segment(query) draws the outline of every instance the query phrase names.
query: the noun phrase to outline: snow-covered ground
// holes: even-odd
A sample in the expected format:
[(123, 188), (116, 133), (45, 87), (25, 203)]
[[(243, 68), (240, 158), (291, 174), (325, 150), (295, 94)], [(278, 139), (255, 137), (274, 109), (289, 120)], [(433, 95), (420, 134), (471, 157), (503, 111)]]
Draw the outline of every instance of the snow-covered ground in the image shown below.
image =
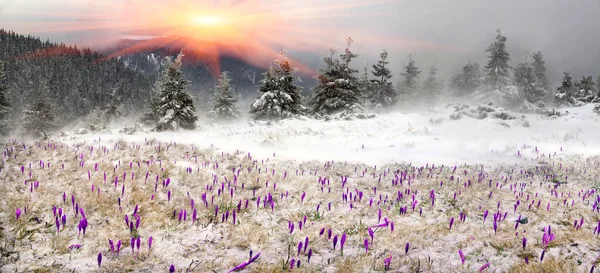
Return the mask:
[[(561, 109), (570, 113), (566, 116), (550, 118), (537, 114), (516, 114), (517, 120), (502, 120), (489, 117), (481, 120), (465, 116), (458, 120), (452, 120), (448, 117), (454, 112), (454, 107), (438, 107), (423, 113), (404, 113), (400, 112), (379, 115), (373, 119), (337, 120), (326, 121), (316, 120), (287, 120), (270, 124), (242, 122), (223, 125), (201, 123), (198, 130), (172, 133), (139, 132), (132, 135), (120, 134), (114, 129), (112, 134), (86, 135), (62, 139), (66, 141), (93, 141), (98, 139), (114, 141), (120, 139), (130, 142), (142, 142), (147, 139), (155, 139), (159, 141), (192, 144), (198, 147), (214, 147), (226, 152), (241, 150), (247, 151), (260, 158), (275, 157), (282, 159), (305, 161), (310, 160), (356, 162), (371, 165), (405, 162), (416, 164), (482, 164), (489, 165), (523, 163), (517, 156), (519, 150), (525, 158), (536, 158), (535, 146), (542, 153), (577, 155), (586, 156), (600, 154), (600, 116), (592, 112), (593, 104), (584, 107)], [(525, 120), (530, 126), (524, 126)]]
[[(382, 272), (388, 266), (392, 272), (473, 272), (479, 270), (487, 272), (587, 272), (597, 262), (596, 243), (600, 224), (598, 215), (600, 175), (600, 122), (589, 106), (567, 109), (568, 115), (556, 118), (528, 115), (511, 120), (493, 118), (475, 119), (467, 112), (458, 120), (449, 119), (455, 108), (442, 108), (426, 113), (397, 113), (380, 115), (373, 119), (345, 121), (290, 120), (270, 125), (241, 123), (226, 125), (202, 124), (198, 130), (172, 133), (137, 132), (133, 134), (108, 133), (61, 136), (46, 142), (22, 142), (15, 140), (5, 145), (0, 174), (0, 227), (0, 272), (54, 271), (59, 272), (166, 272), (172, 264), (178, 272), (227, 272), (260, 252), (260, 257), (242, 272)], [(75, 207), (83, 210), (88, 224), (85, 237), (77, 228), (83, 217)], [(109, 240), (123, 242), (120, 252), (110, 250)], [(140, 238), (140, 248), (131, 244), (130, 238)], [(96, 262), (99, 253), (103, 253), (101, 266)], [(342, 253), (342, 237), (346, 238)]]

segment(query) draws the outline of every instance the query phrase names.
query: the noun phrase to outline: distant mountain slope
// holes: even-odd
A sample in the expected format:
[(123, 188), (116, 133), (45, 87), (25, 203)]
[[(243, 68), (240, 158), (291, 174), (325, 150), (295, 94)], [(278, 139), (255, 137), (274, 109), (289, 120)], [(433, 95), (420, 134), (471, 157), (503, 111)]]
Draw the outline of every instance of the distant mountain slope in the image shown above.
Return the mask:
[[(237, 46), (204, 41), (187, 37), (177, 36), (168, 36), (142, 40), (126, 39), (122, 40), (115, 46), (106, 50), (107, 56), (114, 58), (121, 58), (130, 69), (149, 75), (154, 75), (162, 69), (162, 61), (165, 56), (175, 56), (180, 52), (184, 52), (183, 65), (183, 71), (187, 79), (191, 81), (190, 91), (203, 97), (212, 94), (216, 77), (222, 70), (231, 72), (233, 83), (242, 97), (253, 97), (257, 95), (256, 85), (258, 85), (263, 73), (269, 65), (271, 60), (256, 57), (257, 50), (246, 46)], [(303, 82), (306, 93), (314, 84), (314, 80), (303, 74)]]
[(88, 48), (79, 49), (75, 46), (43, 42), (38, 38), (22, 35), (0, 29), (0, 59), (6, 63), (7, 81), (9, 88), (9, 96), (12, 106), (12, 115), (16, 120), (21, 116), (22, 111), (33, 98), (42, 94), (54, 108), (53, 112), (57, 116), (59, 125), (87, 115), (92, 109), (108, 104), (109, 94), (113, 92), (122, 97), (126, 110), (134, 111), (143, 107), (154, 82), (154, 78), (126, 67), (124, 60), (116, 58), (107, 58), (103, 55)]

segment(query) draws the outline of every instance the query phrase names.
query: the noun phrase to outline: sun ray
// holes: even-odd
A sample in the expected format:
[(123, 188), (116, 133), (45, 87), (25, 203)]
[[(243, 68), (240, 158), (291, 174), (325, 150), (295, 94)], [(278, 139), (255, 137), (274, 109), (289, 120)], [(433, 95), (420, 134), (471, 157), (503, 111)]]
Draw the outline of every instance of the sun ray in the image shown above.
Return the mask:
[[(117, 39), (136, 36), (157, 37), (154, 39), (141, 41), (132, 46), (113, 53), (105, 58), (113, 58), (127, 54), (163, 48), (179, 48), (183, 49), (188, 61), (203, 61), (215, 76), (220, 71), (219, 56), (228, 55), (243, 59), (256, 66), (265, 67), (274, 59), (278, 57), (281, 50), (287, 49), (297, 52), (308, 52), (319, 55), (326, 54), (328, 48), (343, 48), (343, 38), (350, 36), (356, 40), (386, 48), (399, 48), (437, 50), (451, 48), (432, 42), (398, 36), (391, 37), (379, 35), (369, 30), (358, 28), (345, 29), (337, 26), (334, 21), (340, 18), (412, 16), (427, 16), (443, 14), (443, 11), (429, 10), (397, 10), (399, 0), (381, 0), (369, 1), (347, 0), (333, 0), (325, 2), (314, 0), (305, 0), (301, 6), (298, 2), (267, 0), (226, 0), (222, 1), (202, 0), (175, 0), (166, 2), (157, 0), (128, 0), (124, 3), (119, 0), (109, 0), (87, 4), (76, 0), (63, 0), (73, 4), (61, 10), (57, 9), (9, 10), (10, 16), (20, 15), (24, 18), (41, 17), (45, 22), (34, 22), (23, 19), (14, 21), (3, 22), (3, 26), (20, 31), (40, 34), (62, 32), (103, 31), (112, 33)], [(303, 73), (314, 74), (314, 70), (297, 61), (293, 61)], [(90, 38), (92, 42), (105, 40), (109, 37)]]

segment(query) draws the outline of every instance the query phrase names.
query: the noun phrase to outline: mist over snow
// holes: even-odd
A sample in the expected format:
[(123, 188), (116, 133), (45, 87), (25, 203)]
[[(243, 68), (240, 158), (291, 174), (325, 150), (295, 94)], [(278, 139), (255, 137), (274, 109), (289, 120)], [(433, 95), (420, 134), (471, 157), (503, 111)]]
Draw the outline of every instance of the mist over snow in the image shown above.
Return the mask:
[(3, 0), (0, 11), (0, 272), (317, 272), (336, 273), (381, 272), (508, 272), (513, 273), (594, 272), (600, 261), (597, 244), (600, 233), (600, 2), (596, 0), (411, 1), (403, 0), (305, 0), (179, 1)]

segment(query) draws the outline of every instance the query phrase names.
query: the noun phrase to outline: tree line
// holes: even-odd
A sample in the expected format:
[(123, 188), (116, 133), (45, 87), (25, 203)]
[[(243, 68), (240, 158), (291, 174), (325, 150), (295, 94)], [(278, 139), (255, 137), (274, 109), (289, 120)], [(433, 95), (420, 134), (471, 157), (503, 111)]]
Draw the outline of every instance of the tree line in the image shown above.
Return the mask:
[[(383, 111), (417, 103), (433, 104), (438, 99), (446, 96), (465, 97), (492, 92), (502, 94), (510, 104), (519, 105), (526, 103), (542, 108), (547, 104), (562, 106), (576, 106), (592, 102), (600, 102), (600, 75), (595, 84), (592, 76), (583, 77), (581, 81), (576, 81), (566, 71), (561, 85), (553, 92), (546, 76), (545, 58), (540, 50), (529, 54), (513, 68), (509, 63), (511, 58), (507, 50), (507, 38), (498, 30), (495, 40), (487, 47), (488, 61), (483, 68), (477, 63), (469, 62), (445, 84), (437, 78), (437, 68), (430, 67), (423, 82), (418, 81), (422, 72), (410, 54), (400, 74), (402, 79), (395, 86), (392, 82), (393, 74), (389, 68), (389, 54), (385, 49), (381, 52), (379, 61), (369, 69), (365, 67), (362, 74), (351, 65), (358, 56), (352, 49), (353, 40), (348, 38), (345, 50), (340, 53), (333, 49), (323, 59), (324, 67), (318, 70), (317, 83), (312, 89), (312, 97), (303, 97), (297, 70), (284, 52), (270, 65), (257, 86), (260, 95), (250, 106), (249, 114), (256, 120), (277, 120), (306, 115), (320, 118), (339, 113), (346, 115), (359, 114), (369, 110)], [(195, 98), (186, 91), (190, 83), (181, 71), (183, 54), (179, 54), (175, 60), (166, 57), (161, 65), (166, 68), (157, 73), (153, 86), (148, 83), (153, 81), (126, 67), (119, 59), (100, 61), (103, 56), (88, 49), (81, 50), (60, 44), (42, 43), (37, 39), (0, 31), (0, 45), (9, 49), (2, 57), (19, 56), (0, 64), (0, 124), (4, 133), (9, 132), (12, 109), (22, 109), (20, 115), (25, 133), (43, 137), (54, 128), (54, 121), (78, 115), (90, 115), (95, 118), (92, 129), (102, 129), (107, 124), (125, 114), (123, 109), (149, 109), (140, 120), (158, 131), (185, 129), (194, 129), (197, 118)], [(207, 114), (216, 121), (234, 120), (240, 117), (235, 89), (229, 72), (223, 72), (218, 78)], [(51, 105), (60, 105), (64, 116), (55, 117)], [(14, 77), (16, 73), (23, 75), (20, 80), (6, 81), (7, 75)], [(28, 94), (25, 99), (14, 96), (17, 89)], [(38, 89), (31, 88), (33, 81), (37, 82)], [(55, 71), (41, 71), (48, 68)]]

